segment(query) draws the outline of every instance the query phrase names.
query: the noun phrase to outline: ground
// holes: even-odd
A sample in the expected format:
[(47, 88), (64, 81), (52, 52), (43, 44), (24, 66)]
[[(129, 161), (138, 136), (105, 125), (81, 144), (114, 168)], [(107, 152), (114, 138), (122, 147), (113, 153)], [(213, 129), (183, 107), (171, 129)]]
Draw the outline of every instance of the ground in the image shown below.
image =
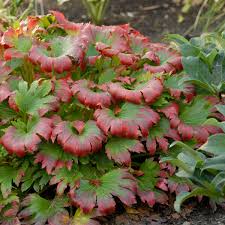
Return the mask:
[[(175, 3), (178, 0), (111, 0), (110, 4), (105, 17), (104, 24), (108, 25), (117, 24), (130, 23), (133, 27), (137, 29), (142, 33), (150, 37), (154, 41), (161, 41), (165, 33), (177, 33), (182, 34), (186, 33), (187, 29), (194, 23), (195, 17), (197, 13), (197, 9), (193, 9), (186, 17), (183, 23), (177, 23), (178, 17), (181, 11), (180, 6)], [(44, 4), (45, 8), (45, 14), (50, 9), (60, 10), (62, 12), (71, 20), (78, 22), (89, 22), (86, 12), (82, 5), (81, 0), (71, 0), (65, 3), (61, 6), (57, 6), (57, 1), (49, 0), (45, 0)]]
[[(189, 27), (193, 24), (198, 9), (193, 9), (186, 17), (185, 21), (181, 24), (177, 23), (178, 16), (180, 12), (180, 6), (174, 3), (176, 0), (111, 0), (111, 3), (105, 17), (104, 24), (108, 25), (117, 24), (130, 23), (135, 28), (153, 40), (158, 42), (162, 41), (163, 37), (166, 33), (178, 33), (184, 35)], [(168, 206), (156, 206), (154, 210), (140, 204), (139, 203), (136, 209), (126, 209), (119, 207), (114, 215), (108, 217), (100, 218), (100, 223), (104, 225), (159, 225), (163, 224), (170, 225), (221, 225), (225, 224), (225, 217), (224, 210), (220, 208), (214, 213), (206, 202), (199, 204), (195, 201), (190, 204), (185, 206), (181, 214), (174, 212), (172, 205)], [(45, 0), (44, 5), (46, 14), (50, 9), (62, 11), (68, 19), (77, 22), (90, 22), (83, 7), (80, 0), (72, 0), (59, 7), (54, 0)], [(191, 36), (198, 34), (197, 30), (195, 33), (188, 34)]]

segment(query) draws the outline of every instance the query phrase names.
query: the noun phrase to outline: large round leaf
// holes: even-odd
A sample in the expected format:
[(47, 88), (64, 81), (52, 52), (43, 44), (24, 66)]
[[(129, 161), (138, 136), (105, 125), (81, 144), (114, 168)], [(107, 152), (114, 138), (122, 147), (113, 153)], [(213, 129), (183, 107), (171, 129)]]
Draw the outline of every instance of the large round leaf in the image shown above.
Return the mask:
[(150, 50), (154, 52), (160, 59), (160, 65), (153, 66), (151, 65), (146, 65), (145, 68), (148, 71), (152, 73), (176, 73), (176, 72), (181, 70), (182, 68), (181, 57), (179, 53), (173, 50), (172, 50), (167, 46), (162, 44), (156, 43), (150, 45)]
[(90, 212), (93, 208), (97, 206), (100, 212), (104, 214), (110, 213), (114, 211), (116, 203), (113, 198), (113, 195), (117, 197), (126, 205), (130, 206), (135, 203), (136, 203), (135, 194), (137, 186), (134, 177), (129, 173), (125, 170), (120, 169), (116, 169), (105, 174), (100, 179), (94, 180), (83, 180), (81, 179), (79, 188), (75, 190), (70, 192), (70, 196), (73, 202), (77, 205), (86, 213)]
[(78, 39), (78, 38), (71, 36), (67, 36), (69, 37), (59, 37), (55, 39), (52, 40), (49, 47), (50, 50), (46, 49), (46, 47), (40, 44), (41, 45), (34, 45), (31, 49), (29, 54), (29, 58), (33, 63), (38, 64), (40, 65), (41, 69), (47, 72), (56, 71), (57, 73), (61, 73), (65, 71), (70, 71), (74, 63), (78, 65), (83, 63), (85, 46), (86, 46), (85, 42), (82, 38)]
[(81, 121), (67, 122), (69, 121), (63, 121), (57, 124), (52, 133), (52, 138), (53, 142), (56, 138), (59, 144), (63, 147), (64, 151), (68, 152), (76, 156), (85, 156), (87, 155), (98, 151), (101, 150), (103, 142), (105, 141), (105, 137), (101, 130), (96, 125), (95, 121), (90, 120), (85, 124)]
[(137, 138), (141, 136), (145, 137), (149, 134), (149, 129), (160, 120), (159, 115), (154, 111), (150, 108), (146, 106), (132, 104), (130, 103), (126, 103), (117, 111), (120, 111), (115, 113), (110, 109), (96, 109), (94, 116), (97, 121), (97, 125), (103, 130), (105, 134), (111, 134), (115, 136), (131, 138)]
[(42, 143), (39, 147), (39, 151), (37, 155), (36, 154), (34, 163), (41, 163), (43, 169), (45, 168), (48, 174), (51, 174), (53, 171), (63, 167), (66, 167), (70, 170), (71, 169), (74, 162), (74, 161), (77, 162), (77, 158), (70, 154), (64, 152), (60, 145), (49, 143)]
[(8, 127), (8, 128), (5, 132), (5, 133), (1, 138), (1, 143), (10, 154), (14, 153), (19, 156), (22, 157), (24, 156), (26, 152), (28, 152), (32, 153), (38, 149), (38, 145), (41, 141), (42, 136), (45, 140), (49, 140), (51, 135), (52, 129), (53, 124), (51, 119), (45, 118), (36, 119), (38, 118), (32, 118), (34, 119), (29, 120), (27, 124), (26, 124), (19, 120), (13, 123), (15, 125), (13, 126)]
[[(99, 89), (97, 89), (97, 86), (93, 83), (86, 80), (79, 80), (73, 84), (72, 89), (73, 94), (76, 95), (76, 96), (81, 103), (90, 108), (94, 108), (94, 109), (98, 108), (109, 107), (110, 106), (112, 101), (111, 96), (108, 92), (104, 92)], [(95, 92), (94, 89), (96, 88), (99, 92)]]
[(138, 85), (134, 90), (129, 90), (124, 87), (119, 83), (113, 83), (109, 84), (109, 93), (117, 100), (122, 101), (126, 101), (131, 102), (136, 104), (140, 104), (142, 102), (142, 98), (148, 104), (150, 104), (157, 100), (158, 97), (162, 94), (163, 88), (162, 82), (158, 79), (153, 79), (147, 82), (148, 83)]

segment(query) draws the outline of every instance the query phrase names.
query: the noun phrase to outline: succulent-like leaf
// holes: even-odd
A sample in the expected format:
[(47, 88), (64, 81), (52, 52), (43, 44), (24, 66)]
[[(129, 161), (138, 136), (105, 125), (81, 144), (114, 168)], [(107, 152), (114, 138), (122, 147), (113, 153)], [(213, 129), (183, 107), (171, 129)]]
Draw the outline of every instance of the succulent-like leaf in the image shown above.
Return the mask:
[(50, 81), (43, 81), (39, 86), (39, 81), (34, 81), (31, 85), (29, 89), (28, 87), (28, 83), (24, 81), (20, 81), (18, 86), (18, 90), (16, 92), (15, 98), (15, 102), (21, 112), (33, 115), (37, 114), (39, 110), (42, 110), (48, 108), (48, 104), (52, 103), (54, 101), (54, 97), (49, 95), (49, 91), (50, 92), (52, 87)]
[(150, 128), (159, 121), (159, 115), (150, 108), (146, 106), (132, 104), (130, 103), (125, 103), (116, 115), (112, 110), (108, 109), (96, 109), (94, 116), (97, 122), (97, 125), (103, 130), (105, 134), (111, 134), (115, 136), (131, 138), (137, 138), (141, 136), (147, 137)]
[(103, 92), (99, 89), (98, 88), (99, 92), (95, 92), (95, 91), (91, 89), (94, 89), (98, 87), (93, 83), (86, 80), (81, 80), (74, 83), (72, 89), (73, 94), (78, 98), (79, 102), (90, 108), (94, 108), (94, 109), (98, 108), (109, 107), (111, 104), (112, 100), (111, 95), (107, 92)]
[(116, 162), (120, 164), (123, 164), (128, 165), (131, 163), (131, 159), (130, 152), (134, 152), (138, 153), (145, 152), (144, 146), (143, 146), (141, 142), (137, 140), (127, 139), (116, 137), (112, 137), (112, 138), (108, 140), (106, 146), (105, 145), (106, 151), (106, 153), (109, 159), (113, 159)]
[(120, 169), (116, 169), (105, 174), (100, 179), (94, 180), (83, 180), (81, 179), (79, 188), (71, 192), (70, 195), (73, 203), (77, 205), (86, 213), (90, 212), (94, 207), (98, 206), (99, 213), (107, 214), (113, 212), (115, 209), (115, 202), (113, 196), (117, 197), (126, 205), (130, 206), (135, 203), (136, 203), (135, 194), (137, 186), (134, 177), (125, 170)]
[(64, 152), (60, 145), (49, 143), (42, 143), (39, 147), (39, 152), (36, 154), (34, 163), (40, 163), (42, 164), (42, 168), (45, 168), (48, 174), (51, 174), (53, 171), (58, 169), (64, 167), (68, 168), (69, 170), (71, 169), (74, 162), (74, 161), (77, 162), (77, 158), (74, 156)]
[(47, 118), (33, 118), (27, 121), (29, 122), (26, 124), (20, 120), (17, 120), (17, 122), (14, 122), (14, 126), (12, 126), (8, 127), (4, 134), (1, 138), (1, 143), (10, 154), (14, 153), (19, 156), (22, 157), (28, 152), (32, 153), (37, 150), (38, 146), (38, 145), (41, 141), (42, 136), (45, 140), (49, 140), (52, 132), (52, 120)]
[(63, 121), (56, 125), (56, 126), (53, 131), (52, 136), (52, 140), (54, 141), (57, 137), (57, 142), (63, 147), (64, 151), (65, 151), (72, 154), (76, 156), (85, 156), (89, 154), (99, 151), (102, 147), (103, 142), (105, 141), (105, 137), (101, 130), (98, 128), (95, 122), (96, 121), (89, 121), (85, 123), (81, 121), (77, 121), (71, 122)]
[(163, 88), (162, 82), (158, 79), (152, 79), (145, 84), (141, 84), (137, 86), (134, 90), (129, 90), (124, 88), (121, 84), (117, 83), (113, 83), (109, 84), (109, 93), (117, 100), (122, 101), (126, 101), (131, 102), (136, 104), (140, 104), (143, 98), (147, 104), (150, 104), (157, 100), (158, 97), (162, 94)]

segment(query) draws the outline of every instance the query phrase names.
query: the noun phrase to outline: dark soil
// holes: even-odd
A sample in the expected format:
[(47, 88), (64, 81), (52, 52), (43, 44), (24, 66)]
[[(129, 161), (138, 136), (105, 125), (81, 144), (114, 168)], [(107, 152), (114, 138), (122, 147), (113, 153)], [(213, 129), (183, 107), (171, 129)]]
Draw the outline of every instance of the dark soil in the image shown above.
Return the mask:
[[(187, 30), (193, 23), (195, 19), (198, 9), (192, 10), (185, 18), (184, 23), (178, 23), (178, 16), (181, 12), (180, 5), (175, 3), (178, 0), (111, 0), (111, 2), (108, 9), (104, 20), (104, 24), (109, 25), (113, 25), (120, 24), (129, 23), (135, 28), (145, 35), (149, 36), (153, 41), (160, 41), (166, 33), (175, 33), (184, 34)], [(80, 0), (71, 0), (65, 3), (61, 7), (56, 4), (57, 0), (44, 0), (45, 13), (51, 9), (58, 10), (64, 13), (66, 17), (73, 21), (78, 22), (89, 22), (89, 18), (87, 17), (86, 12)]]
[(168, 206), (159, 206), (154, 208), (154, 210), (143, 206), (136, 209), (129, 210), (121, 214), (115, 214), (115, 215), (100, 221), (102, 225), (225, 225), (225, 218), (224, 209), (220, 208), (214, 213), (207, 204), (203, 203), (197, 206), (196, 202), (189, 205), (185, 206), (181, 214), (174, 212), (173, 208)]
[[(177, 21), (181, 6), (175, 3), (178, 0), (112, 0), (105, 17), (104, 24), (109, 25), (113, 25), (126, 23), (130, 23), (133, 27), (137, 29), (142, 33), (150, 37), (154, 41), (162, 41), (163, 36), (168, 33), (178, 33), (183, 35), (194, 22), (198, 9), (192, 10), (186, 17), (184, 22), (180, 24)], [(154, 210), (140, 204), (137, 209), (127, 209), (126, 211), (122, 208), (118, 209), (118, 212), (112, 216), (100, 219), (100, 223), (104, 225), (183, 225), (225, 225), (225, 218), (224, 209), (219, 208), (214, 214), (207, 204), (201, 204), (197, 206), (197, 203), (193, 204), (190, 206), (186, 206), (181, 214), (174, 212), (173, 208), (168, 206), (159, 206), (154, 208)], [(56, 5), (56, 0), (44, 0), (45, 14), (50, 10), (58, 10), (64, 13), (68, 19), (77, 22), (89, 22), (89, 18), (87, 17), (86, 12), (82, 5), (81, 0), (71, 0), (60, 6)], [(190, 36), (197, 35), (198, 31), (194, 33), (190, 34)]]

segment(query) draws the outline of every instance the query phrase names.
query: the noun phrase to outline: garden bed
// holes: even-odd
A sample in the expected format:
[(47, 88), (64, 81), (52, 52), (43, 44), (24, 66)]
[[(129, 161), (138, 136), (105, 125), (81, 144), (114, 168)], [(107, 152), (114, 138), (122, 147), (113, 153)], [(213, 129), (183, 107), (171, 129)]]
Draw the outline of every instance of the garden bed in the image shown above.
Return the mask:
[[(164, 34), (169, 33), (175, 33), (184, 34), (187, 30), (193, 23), (195, 19), (198, 9), (191, 10), (185, 19), (183, 23), (177, 23), (179, 13), (181, 9), (179, 5), (175, 4), (173, 0), (140, 0), (136, 1), (126, 0), (116, 0), (111, 2), (104, 21), (105, 25), (114, 25), (126, 23), (130, 23), (132, 27), (138, 29), (141, 33), (150, 37), (154, 41), (158, 41), (163, 38)], [(61, 6), (59, 6), (55, 3), (56, 1), (49, 0), (45, 0), (45, 14), (48, 10), (53, 9), (61, 11), (71, 20), (78, 22), (88, 22), (89, 20), (86, 15), (86, 12), (82, 5), (80, 0), (71, 0), (65, 3)], [(198, 32), (194, 33), (198, 35)]]

